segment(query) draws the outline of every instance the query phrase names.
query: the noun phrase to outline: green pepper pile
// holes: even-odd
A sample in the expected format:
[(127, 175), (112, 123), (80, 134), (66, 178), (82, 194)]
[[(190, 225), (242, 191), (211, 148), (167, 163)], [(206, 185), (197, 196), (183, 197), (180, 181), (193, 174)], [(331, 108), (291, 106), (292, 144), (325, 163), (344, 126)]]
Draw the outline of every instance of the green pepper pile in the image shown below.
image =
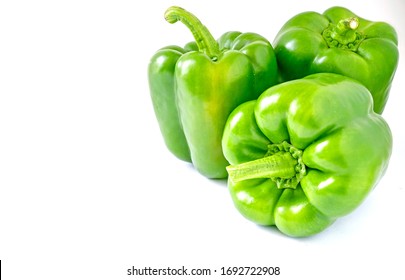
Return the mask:
[(381, 115), (385, 107), (398, 62), (397, 36), (393, 27), (386, 23), (368, 21), (341, 7), (334, 7), (321, 14), (310, 12), (299, 14), (285, 23), (274, 40), (274, 46), (264, 37), (256, 33), (226, 32), (217, 41), (202, 23), (191, 13), (179, 7), (169, 7), (164, 16), (169, 23), (181, 22), (187, 26), (196, 40), (182, 47), (170, 46), (158, 50), (151, 60), (148, 69), (151, 98), (162, 135), (169, 150), (178, 158), (192, 163), (198, 172), (209, 178), (228, 178), (228, 187), (235, 206), (244, 217), (260, 225), (275, 226), (286, 235), (297, 237), (308, 236), (321, 232), (338, 218), (348, 214), (361, 204), (385, 173), (392, 151), (392, 136), (388, 125)]

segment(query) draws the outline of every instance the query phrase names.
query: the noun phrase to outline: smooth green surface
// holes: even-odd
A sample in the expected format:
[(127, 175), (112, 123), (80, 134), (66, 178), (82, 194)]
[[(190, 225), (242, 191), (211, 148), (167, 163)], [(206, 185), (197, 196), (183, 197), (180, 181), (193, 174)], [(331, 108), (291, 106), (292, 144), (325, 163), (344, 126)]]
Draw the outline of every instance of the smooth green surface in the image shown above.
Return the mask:
[[(356, 208), (376, 185), (387, 168), (392, 148), (392, 136), (388, 125), (381, 116), (372, 110), (372, 96), (366, 88), (355, 80), (340, 75), (328, 73), (320, 73), (296, 80), (277, 85), (265, 91), (257, 101), (246, 102), (235, 109), (230, 116), (225, 127), (222, 144), (225, 156), (233, 168), (268, 156), (268, 150), (272, 145), (285, 142), (302, 151), (302, 162), (305, 166), (305, 174), (300, 180), (296, 189), (279, 187), (272, 177), (266, 178), (259, 177), (234, 182), (231, 173), (228, 183), (230, 193), (237, 209), (249, 220), (262, 225), (275, 225), (284, 233), (291, 236), (308, 236), (322, 231), (339, 217), (346, 215)], [(295, 174), (301, 173), (298, 167)], [(291, 155), (295, 153), (291, 147)]]
[(228, 32), (215, 41), (204, 25), (194, 16), (188, 12), (178, 7), (170, 7), (165, 14), (165, 18), (171, 23), (181, 21), (188, 27), (195, 38), (195, 42), (187, 44), (185, 48), (172, 46), (161, 49), (151, 59), (148, 70), (150, 90), (156, 116), (167, 147), (178, 158), (191, 162), (200, 173), (209, 178), (227, 178), (226, 166), (229, 164), (222, 153), (221, 140), (225, 123), (230, 113), (240, 104), (249, 100), (256, 99), (263, 91), (277, 82), (277, 63), (272, 45), (263, 37), (254, 33)]
[[(339, 7), (333, 7), (321, 14), (314, 12), (306, 12), (299, 14), (292, 18), (281, 28), (274, 41), (274, 47), (279, 65), (281, 80), (286, 81), (301, 78), (311, 74), (326, 72), (341, 74), (356, 79), (368, 88), (374, 98), (374, 111), (381, 114), (387, 101), (392, 80), (396, 70), (399, 58), (397, 34), (393, 27), (387, 23), (370, 21), (359, 17), (347, 9)], [(358, 20), (358, 26), (354, 24), (353, 19)]]

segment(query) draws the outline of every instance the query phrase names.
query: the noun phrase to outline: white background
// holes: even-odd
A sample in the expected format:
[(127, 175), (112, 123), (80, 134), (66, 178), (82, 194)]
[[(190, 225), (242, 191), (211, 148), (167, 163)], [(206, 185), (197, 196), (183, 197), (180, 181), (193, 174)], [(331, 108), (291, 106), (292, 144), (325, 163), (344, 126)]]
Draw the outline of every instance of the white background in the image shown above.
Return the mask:
[[(280, 266), (281, 275), (273, 279), (391, 279), (405, 279), (404, 261), (405, 257), (404, 132), (404, 45), (405, 37), (404, 4), (403, 0), (333, 1), (309, 0), (257, 1), (136, 1), (106, 0), (34, 1), (2, 0), (0, 6), (0, 255), (3, 279), (165, 279), (169, 277), (135, 277), (126, 275), (128, 268), (150, 266), (155, 268), (178, 267), (219, 269), (223, 266)], [(174, 4), (186, 8), (199, 17), (216, 38), (228, 30), (255, 31), (272, 41), (284, 22), (298, 13), (309, 10), (321, 12), (334, 5), (345, 6), (364, 18), (389, 22), (398, 30), (401, 58), (384, 116), (393, 131), (394, 149), (389, 168), (384, 178), (363, 204), (353, 213), (339, 220), (321, 234), (309, 238), (295, 239), (284, 236), (273, 228), (263, 228), (244, 219), (233, 206), (225, 182), (205, 179), (189, 165), (174, 158), (165, 147), (155, 119), (149, 94), (146, 70), (149, 59), (158, 48), (173, 44), (182, 45), (193, 39), (190, 33), (182, 24), (169, 25), (163, 18), (164, 10)], [(195, 279), (226, 279), (217, 275)], [(270, 277), (251, 276), (240, 279), (266, 279)], [(171, 279), (194, 279), (190, 277), (172, 277)]]

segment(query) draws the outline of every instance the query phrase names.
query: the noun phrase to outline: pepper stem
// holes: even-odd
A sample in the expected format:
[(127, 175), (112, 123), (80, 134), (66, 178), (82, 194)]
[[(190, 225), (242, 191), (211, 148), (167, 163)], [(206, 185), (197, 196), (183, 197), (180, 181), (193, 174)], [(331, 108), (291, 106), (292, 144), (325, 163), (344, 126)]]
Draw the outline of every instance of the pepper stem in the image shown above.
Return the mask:
[(286, 179), (295, 176), (295, 167), (297, 163), (297, 160), (293, 158), (291, 154), (286, 152), (275, 154), (276, 155), (269, 156), (252, 161), (233, 166), (232, 165), (227, 167), (227, 170), (232, 181), (237, 182), (249, 179), (262, 178), (270, 178), (277, 177)]
[(355, 31), (358, 27), (359, 26), (359, 22), (357, 18), (353, 17), (351, 18), (345, 19), (338, 22), (334, 30), (335, 31), (331, 33), (331, 37), (338, 41), (342, 44), (347, 44), (356, 40), (356, 35)]
[(278, 188), (291, 188), (295, 189), (299, 182), (305, 175), (306, 171), (305, 166), (302, 161), (302, 152), (286, 142), (279, 144), (273, 144), (269, 145), (269, 150), (265, 157), (236, 165), (231, 165), (226, 168), (228, 172), (230, 180), (235, 183), (245, 180), (251, 179), (268, 178), (276, 182)]
[(216, 61), (220, 53), (219, 46), (215, 39), (209, 31), (201, 22), (198, 18), (191, 13), (180, 7), (176, 6), (172, 6), (167, 9), (164, 16), (167, 22), (172, 23), (172, 24), (180, 21), (191, 31), (193, 36), (200, 51), (204, 52), (208, 56), (213, 60)]
[(357, 31), (357, 29), (359, 26), (359, 19), (355, 17), (340, 20), (337, 24), (331, 24), (324, 30), (323, 35), (324, 38), (330, 47), (336, 47), (356, 51), (360, 43), (365, 37), (364, 35)]

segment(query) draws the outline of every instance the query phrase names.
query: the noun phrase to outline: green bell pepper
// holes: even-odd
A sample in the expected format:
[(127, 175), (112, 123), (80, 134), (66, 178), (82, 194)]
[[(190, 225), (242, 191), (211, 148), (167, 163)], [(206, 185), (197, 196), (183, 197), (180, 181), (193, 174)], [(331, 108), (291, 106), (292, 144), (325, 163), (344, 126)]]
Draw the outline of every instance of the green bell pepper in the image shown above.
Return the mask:
[(320, 73), (308, 76), (302, 79), (286, 82), (268, 89), (255, 101), (249, 101), (237, 107), (230, 116), (226, 124), (222, 143), (225, 156), (231, 164), (227, 169), (229, 173), (228, 183), (230, 194), (237, 209), (248, 219), (260, 225), (275, 225), (284, 234), (297, 237), (313, 235), (320, 232), (333, 223), (336, 219), (353, 211), (366, 197), (382, 177), (388, 166), (392, 148), (392, 136), (388, 125), (381, 116), (372, 110), (372, 97), (368, 90), (356, 80), (341, 75), (329, 73)]
[(275, 38), (274, 45), (279, 67), (281, 80), (286, 81), (301, 78), (314, 73), (330, 72), (344, 75), (356, 79), (368, 88), (374, 98), (374, 111), (382, 114), (387, 101), (391, 85), (397, 66), (399, 57), (397, 33), (393, 27), (387, 23), (381, 22), (373, 22), (359, 17), (347, 9), (340, 7), (332, 7), (321, 14), (314, 12), (305, 12), (297, 15), (285, 23)]
[(196, 41), (189, 43), (183, 48), (176, 46), (170, 46), (159, 50), (151, 59), (148, 70), (149, 83), (151, 96), (155, 112), (163, 137), (168, 148), (176, 157), (186, 161), (191, 161), (199, 172), (209, 178), (227, 178), (226, 166), (229, 164), (222, 153), (221, 140), (225, 123), (231, 111), (244, 102), (255, 99), (266, 89), (276, 83), (278, 78), (276, 58), (271, 44), (263, 37), (254, 33), (227, 32), (216, 41), (204, 25), (192, 14), (179, 7), (170, 7), (165, 14), (166, 20), (171, 23), (181, 21), (190, 29)]

